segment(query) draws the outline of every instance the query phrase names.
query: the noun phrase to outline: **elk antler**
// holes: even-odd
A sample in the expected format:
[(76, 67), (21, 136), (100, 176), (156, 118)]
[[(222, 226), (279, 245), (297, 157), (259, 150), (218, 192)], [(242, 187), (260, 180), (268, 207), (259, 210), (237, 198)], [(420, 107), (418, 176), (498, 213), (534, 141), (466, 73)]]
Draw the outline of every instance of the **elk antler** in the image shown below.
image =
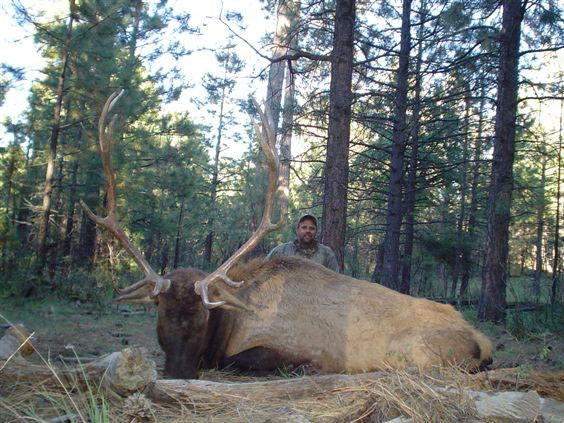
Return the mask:
[(228, 286), (239, 287), (245, 282), (234, 282), (227, 276), (227, 272), (246, 254), (256, 247), (261, 240), (269, 233), (278, 229), (285, 224), (288, 215), (282, 209), (279, 221), (276, 225), (271, 222), (274, 206), (274, 201), (278, 186), (279, 162), (275, 147), (275, 135), (258, 103), (253, 98), (253, 102), (259, 114), (265, 134), (268, 139), (265, 139), (254, 119), (251, 117), (255, 132), (260, 144), (262, 150), (265, 156), (268, 167), (268, 186), (265, 198), (265, 208), (260, 225), (247, 241), (228, 259), (217, 269), (202, 280), (195, 283), (194, 288), (197, 294), (201, 296), (204, 306), (208, 308), (214, 308), (225, 304), (225, 301), (214, 302), (210, 302), (208, 296), (208, 291), (209, 287), (219, 280), (224, 281)]
[(115, 177), (111, 164), (111, 158), (110, 153), (114, 127), (116, 119), (116, 115), (114, 115), (109, 125), (106, 127), (106, 117), (124, 92), (123, 89), (113, 93), (108, 99), (103, 107), (99, 121), (99, 137), (100, 151), (104, 173), (106, 181), (107, 199), (107, 216), (103, 218), (95, 215), (85, 203), (81, 200), (80, 202), (81, 206), (88, 216), (92, 220), (98, 225), (105, 228), (117, 238), (125, 250), (129, 252), (145, 274), (144, 279), (120, 291), (121, 295), (114, 301), (120, 301), (132, 299), (137, 299), (138, 295), (136, 294), (127, 295), (144, 286), (152, 284), (155, 285), (151, 295), (156, 296), (162, 292), (166, 292), (170, 286), (170, 280), (165, 279), (158, 275), (154, 271), (138, 249), (133, 245), (117, 221), (116, 214)]

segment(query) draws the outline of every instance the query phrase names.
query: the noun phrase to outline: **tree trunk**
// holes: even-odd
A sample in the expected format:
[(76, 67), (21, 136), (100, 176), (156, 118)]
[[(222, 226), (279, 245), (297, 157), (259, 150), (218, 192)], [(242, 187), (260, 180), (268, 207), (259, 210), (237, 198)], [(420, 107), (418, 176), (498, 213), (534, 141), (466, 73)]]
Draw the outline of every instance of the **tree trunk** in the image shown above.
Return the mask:
[(153, 231), (150, 231), (149, 236), (149, 237), (146, 244), (146, 248), (144, 252), (145, 259), (150, 263), (152, 258), (152, 255), (154, 250), (155, 236)]
[(525, 272), (527, 258), (529, 254), (528, 247), (526, 244), (521, 250), (520, 261), (520, 268), (519, 275), (522, 276)]
[(334, 250), (340, 269), (344, 268), (344, 250), (346, 226), (347, 198), (349, 163), (348, 164), (350, 133), (351, 111), (353, 98), (352, 91), (352, 80), (355, 18), (355, 0), (337, 0), (336, 4), (335, 23), (331, 64), (330, 101), (328, 139), (324, 172), (324, 188), (322, 222), (322, 241)]
[(6, 164), (4, 176), (6, 182), (5, 191), (5, 211), (4, 218), (6, 226), (5, 227), (6, 231), (14, 222), (15, 210), (11, 210), (11, 203), (14, 204), (13, 197), (16, 193), (13, 193), (13, 184), (14, 176), (16, 172), (16, 144), (7, 147), (8, 156), (8, 160)]
[[(270, 64), (269, 75), (265, 104), (265, 108), (270, 126), (274, 134), (277, 134), (281, 110), (285, 65), (285, 61), (278, 61)], [(277, 13), (276, 31), (273, 37), (273, 50), (272, 59), (276, 59), (287, 54), (290, 39), (291, 24), (290, 26), (291, 13), (295, 13), (295, 0), (279, 0), (278, 4)]]
[(177, 225), (177, 230), (175, 244), (175, 251), (174, 255), (173, 270), (178, 268), (180, 252), (180, 247), (182, 235), (182, 227), (183, 215), (184, 209), (185, 197), (182, 197), (180, 210), (179, 213), (179, 217)]
[[(208, 232), (206, 238), (204, 247), (203, 266), (207, 271), (211, 266), (212, 255), (213, 249), (214, 227), (215, 218), (217, 211), (217, 207), (216, 203), (217, 199), (217, 193), (219, 181), (219, 161), (221, 149), (221, 144), (223, 129), (224, 111), (226, 96), (227, 81), (229, 62), (229, 57), (225, 61), (223, 82), (222, 87), (217, 135), (214, 161), (212, 171), (212, 178), (209, 211), (209, 216), (207, 224)], [(229, 56), (230, 49), (227, 54)]]
[(63, 257), (69, 257), (71, 254), (72, 241), (72, 237), (74, 225), (74, 217), (76, 206), (76, 196), (77, 176), (79, 165), (78, 160), (75, 160), (72, 166), (71, 175), (71, 183), (69, 189), (69, 195), (67, 212), (66, 219), (65, 230), (63, 240), (64, 238), (62, 253)]
[(532, 292), (535, 302), (538, 303), (540, 299), (540, 280), (542, 275), (543, 259), (543, 242), (544, 226), (545, 204), (545, 194), (546, 172), (547, 159), (544, 142), (547, 141), (543, 139), (541, 147), (541, 178), (540, 185), (538, 189), (537, 208), (537, 232), (535, 245), (536, 245), (535, 269), (532, 286)]
[[(457, 221), (457, 243), (451, 290), (451, 298), (455, 300), (458, 286), (458, 280), (463, 266), (464, 252), (467, 247), (465, 244), (466, 238), (464, 231), (464, 226), (466, 211), (467, 182), (468, 164), (468, 152), (470, 117), (470, 111), (471, 105), (469, 97), (465, 97), (465, 104), (464, 132), (463, 145), (462, 168), (462, 179), (460, 185), (460, 209)], [(470, 88), (468, 85), (467, 90), (469, 96)]]
[[(269, 141), (274, 149), (276, 146), (276, 141), (279, 127), (285, 71), (286, 65), (285, 61), (275, 60), (287, 54), (289, 45), (292, 39), (292, 24), (296, 23), (291, 21), (299, 15), (299, 1), (295, 0), (279, 0), (277, 9), (276, 20), (276, 27), (272, 42), (272, 61), (269, 68), (269, 74), (265, 104), (265, 112), (267, 120), (274, 137)], [(268, 167), (266, 161), (263, 157), (260, 167), (259, 181), (260, 189), (256, 203), (259, 204), (264, 204), (264, 196), (266, 191), (268, 176)], [(255, 249), (255, 254), (266, 254), (266, 250), (264, 240)], [(259, 219), (253, 220), (253, 224), (250, 230), (256, 230)], [(268, 139), (264, 127), (262, 131), (264, 137)], [(297, 39), (291, 42), (297, 42)], [(279, 174), (279, 178), (283, 177)]]
[(410, 24), (411, 0), (403, 0), (402, 22), (399, 63), (397, 74), (397, 84), (394, 108), (394, 115), (388, 192), (387, 199), (386, 230), (384, 240), (384, 260), (379, 279), (382, 284), (395, 290), (399, 290), (400, 249), (400, 234), (402, 218), (402, 186), (405, 147), (408, 133), (406, 119), (408, 85), (409, 69), (409, 56), (411, 48)]
[(168, 240), (166, 239), (165, 238), (162, 242), (161, 260), (160, 267), (160, 274), (162, 275), (166, 273), (167, 266), (168, 266), (169, 257), (169, 253)]
[(513, 186), (513, 168), (515, 148), (518, 83), (519, 46), (522, 20), (524, 16), (524, 8), (521, 0), (504, 0), (502, 29), (500, 37), (500, 58), (498, 78), (498, 89), (493, 158), (488, 207), (488, 234), (482, 282), (482, 288), (478, 314), (479, 320), (496, 322), (505, 320), (506, 296), (506, 285), (509, 247), (508, 242), (512, 192)]
[(359, 247), (359, 243), (358, 236), (354, 237), (353, 238), (353, 255), (351, 259), (352, 265), (350, 270), (351, 272), (351, 276), (354, 278), (359, 278), (360, 276), (360, 264), (358, 263)]
[(558, 165), (557, 174), (557, 189), (556, 202), (557, 206), (555, 219), (554, 252), (552, 270), (551, 299), (551, 304), (554, 305), (557, 299), (559, 287), (559, 273), (558, 269), (559, 263), (559, 228), (561, 189), (560, 191), (561, 175), (561, 152), (562, 148), (563, 126), (564, 100), (561, 100), (561, 106), (559, 132), (558, 150), (557, 167)]
[(58, 140), (60, 129), (60, 123), (63, 98), (65, 90), (65, 81), (68, 64), (70, 44), (74, 17), (74, 12), (75, 0), (69, 0), (69, 7), (70, 13), (65, 42), (63, 46), (61, 68), (58, 79), (56, 95), (56, 100), (51, 125), (51, 131), (49, 143), (49, 153), (48, 153), (43, 194), (43, 201), (41, 211), (41, 217), (36, 248), (39, 260), (38, 263), (38, 273), (41, 275), (46, 264), (48, 247), (47, 243), (49, 228), (49, 221), (51, 209), (51, 198), (52, 192)]
[[(15, 211), (16, 205), (15, 196), (15, 189), (13, 193), (13, 181), (16, 170), (16, 156), (15, 152), (16, 146), (15, 144), (7, 147), (8, 153), (8, 161), (6, 165), (5, 178), (6, 182), (5, 197), (5, 209), (3, 230), (1, 235), (3, 239), (7, 239), (9, 233), (12, 227), (15, 226)], [(7, 257), (9, 253), (8, 248), (8, 242), (2, 242), (2, 256), (1, 261), (0, 270), (5, 276), (9, 271)], [(12, 210), (10, 204), (14, 204)]]
[[(411, 142), (411, 154), (405, 192), (405, 203), (404, 210), (405, 220), (404, 227), (405, 234), (402, 267), (401, 282), (399, 291), (403, 293), (409, 294), (411, 282), (411, 270), (414, 239), (415, 209), (417, 185), (416, 185), (418, 161), (418, 157), (419, 137), (417, 133), (420, 127), (419, 121), (420, 115), (420, 97), (418, 92), (415, 101), (413, 134)], [(417, 90), (420, 90), (419, 82)]]
[[(61, 213), (56, 211), (59, 211), (63, 202), (64, 162), (61, 158), (59, 162), (59, 166), (57, 180), (54, 193), (52, 195), (52, 202), (54, 206), (53, 209), (57, 212), (52, 216), (55, 226), (55, 230), (51, 230), (51, 244), (48, 251), (46, 266), (47, 265), (51, 289), (56, 289), (55, 283), (55, 276), (57, 267), (59, 252), (60, 242), (62, 238), (61, 227)], [(62, 145), (65, 142), (61, 141)], [(64, 150), (62, 153), (64, 157)]]
[(73, 255), (73, 262), (80, 266), (89, 267), (94, 263), (96, 247), (96, 224), (82, 211), (81, 216), (79, 243), (78, 247)]
[[(292, 136), (294, 124), (294, 115), (296, 102), (295, 99), (295, 81), (290, 66), (286, 66), (286, 81), (284, 97), (284, 104), (282, 114), (282, 131), (279, 144), (280, 154), (280, 171), (279, 180), (280, 198), (279, 203), (281, 217), (288, 212), (289, 183), (290, 175), (291, 152)], [(290, 48), (296, 47), (297, 40), (294, 36), (290, 43)], [(292, 14), (292, 19), (297, 19), (297, 14)], [(291, 25), (293, 28), (296, 24), (292, 21)]]
[[(421, 101), (421, 93), (422, 79), (421, 68), (423, 49), (422, 43), (424, 26), (423, 19), (418, 30), (419, 36), (419, 40), (415, 71), (415, 94), (413, 115), (412, 119), (411, 146), (411, 154), (405, 192), (404, 206), (403, 206), (405, 218), (404, 229), (405, 233), (403, 259), (401, 264), (402, 270), (400, 292), (409, 294), (411, 282), (411, 272), (414, 237), (415, 209), (417, 184), (418, 156), (420, 123)], [(427, 16), (426, 5), (424, 1), (421, 7), (421, 16)]]
[[(481, 159), (482, 151), (484, 118), (485, 100), (485, 87), (482, 83), (480, 98), (479, 115), (478, 122), (477, 137), (475, 141), (474, 156), (474, 164), (472, 174), (471, 193), (470, 206), (468, 215), (467, 238), (473, 241), (476, 232), (477, 220), (478, 198), (478, 191), (479, 179), (481, 171)], [(466, 248), (463, 253), (462, 262), (462, 267), (461, 284), (459, 294), (461, 300), (465, 298), (470, 278), (472, 261), (470, 255), (470, 251)]]

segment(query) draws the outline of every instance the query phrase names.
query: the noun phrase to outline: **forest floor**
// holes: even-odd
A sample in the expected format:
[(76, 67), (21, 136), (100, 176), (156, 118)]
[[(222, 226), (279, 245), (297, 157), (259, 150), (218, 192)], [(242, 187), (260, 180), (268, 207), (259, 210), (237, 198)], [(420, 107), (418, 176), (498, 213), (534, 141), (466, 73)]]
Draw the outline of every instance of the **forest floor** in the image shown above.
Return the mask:
[[(378, 383), (369, 388), (356, 385), (330, 391), (312, 401), (309, 397), (294, 401), (274, 401), (244, 400), (236, 395), (228, 401), (215, 399), (213, 395), (192, 410), (193, 404), (171, 404), (151, 403), (140, 397), (130, 396), (126, 400), (111, 398), (91, 387), (83, 394), (80, 389), (71, 389), (71, 395), (56, 385), (48, 390), (30, 383), (0, 384), (0, 422), (18, 422), (31, 420), (41, 422), (66, 421), (79, 421), (77, 412), (88, 416), (91, 422), (118, 422), (149, 421), (132, 419), (132, 415), (146, 418), (149, 412), (155, 422), (183, 423), (261, 421), (274, 423), (291, 421), (302, 422), (326, 422), (359, 421), (356, 416), (370, 416), (369, 422), (386, 421), (402, 412), (408, 403), (409, 415), (423, 416), (413, 421), (430, 421), (459, 422), (460, 416), (474, 415), (475, 410), (456, 395), (447, 398), (430, 388), (426, 382), (439, 383), (438, 378), (424, 379), (422, 375), (394, 372), (389, 378), (382, 381), (382, 392), (378, 391)], [(38, 364), (50, 363), (59, 368), (76, 365), (72, 360), (77, 357), (87, 360), (131, 346), (141, 346), (147, 350), (148, 358), (154, 360), (161, 377), (164, 364), (164, 355), (156, 339), (156, 306), (103, 305), (55, 300), (28, 300), (0, 297), (0, 338), (9, 323), (21, 323), (33, 336), (32, 341), (37, 353), (25, 358), (30, 362)], [(495, 345), (494, 360), (490, 370), (519, 367), (517, 374), (526, 374), (534, 370), (555, 374), (559, 370), (564, 370), (564, 338), (541, 330), (535, 331), (536, 335), (516, 326), (512, 318), (512, 333), (502, 326), (477, 324), (478, 328), (488, 335)], [(291, 374), (283, 372), (263, 378), (253, 378), (231, 372), (209, 370), (199, 376), (203, 379), (219, 382), (243, 382), (280, 379), (302, 375), (298, 372)], [(471, 321), (476, 312), (467, 309), (463, 314)], [(453, 379), (445, 382), (447, 386), (452, 387)]]
[[(152, 305), (135, 307), (124, 305), (91, 306), (77, 301), (72, 303), (57, 301), (27, 302), (21, 305), (19, 301), (0, 300), (0, 314), (13, 324), (22, 323), (28, 331), (33, 334), (33, 345), (40, 354), (34, 354), (27, 359), (38, 364), (44, 359), (57, 362), (60, 357), (69, 358), (83, 357), (88, 358), (97, 357), (103, 354), (121, 350), (129, 346), (141, 346), (147, 349), (148, 355), (157, 363), (158, 369), (164, 365), (164, 355), (157, 341), (156, 326), (156, 307)], [(3, 318), (1, 324), (7, 323)]]
[[(75, 356), (89, 358), (120, 350), (128, 346), (141, 346), (146, 348), (149, 355), (157, 364), (157, 368), (161, 373), (164, 363), (164, 355), (157, 341), (156, 326), (156, 309), (155, 305), (137, 306), (121, 305), (93, 306), (79, 302), (71, 303), (59, 301), (26, 301), (10, 299), (0, 299), (0, 313), (4, 318), (0, 325), (6, 326), (6, 319), (13, 323), (23, 323), (29, 332), (33, 332), (33, 343), (43, 358), (57, 362), (60, 356), (70, 358)], [(541, 334), (522, 333), (518, 339), (501, 325), (477, 324), (478, 328), (487, 334), (494, 344), (494, 360), (491, 369), (521, 367), (527, 370), (564, 370), (564, 340), (562, 336), (545, 332)], [(27, 359), (38, 363), (42, 360), (36, 353)], [(0, 337), (4, 330), (0, 329)]]

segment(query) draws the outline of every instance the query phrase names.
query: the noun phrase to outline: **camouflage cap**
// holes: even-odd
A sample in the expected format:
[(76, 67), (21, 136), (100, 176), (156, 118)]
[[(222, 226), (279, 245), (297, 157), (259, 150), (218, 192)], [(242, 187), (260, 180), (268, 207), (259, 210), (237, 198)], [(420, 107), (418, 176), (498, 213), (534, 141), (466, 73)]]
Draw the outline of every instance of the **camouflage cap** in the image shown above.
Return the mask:
[(313, 221), (314, 224), (317, 228), (317, 220), (313, 215), (309, 214), (303, 214), (299, 219), (297, 225), (298, 226), (305, 220), (309, 220)]

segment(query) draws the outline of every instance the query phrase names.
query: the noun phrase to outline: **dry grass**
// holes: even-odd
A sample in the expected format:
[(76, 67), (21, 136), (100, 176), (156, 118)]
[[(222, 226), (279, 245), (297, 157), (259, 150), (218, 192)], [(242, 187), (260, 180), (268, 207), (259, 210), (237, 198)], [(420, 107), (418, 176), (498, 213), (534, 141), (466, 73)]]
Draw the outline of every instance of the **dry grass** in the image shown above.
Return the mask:
[[(209, 400), (196, 403), (182, 402), (167, 404), (154, 404), (140, 396), (127, 400), (117, 397), (109, 398), (102, 392), (93, 389), (86, 395), (77, 388), (65, 391), (62, 387), (57, 388), (51, 383), (47, 386), (16, 383), (11, 386), (1, 385), (0, 422), (23, 421), (24, 416), (35, 417), (41, 422), (57, 416), (79, 414), (71, 404), (71, 399), (89, 422), (140, 422), (144, 421), (169, 422), (272, 422), (382, 422), (401, 415), (413, 418), (413, 422), (451, 422), (470, 421), (475, 415), (475, 411), (464, 395), (465, 383), (473, 382), (470, 378), (455, 376), (457, 372), (444, 372), (433, 374), (424, 374), (413, 371), (390, 371), (381, 379), (362, 385), (343, 386), (316, 396), (292, 401), (251, 401), (237, 396), (216, 398), (210, 396)], [(210, 376), (217, 380), (234, 382), (257, 381), (257, 378), (241, 377), (230, 372), (226, 373), (215, 371)], [(93, 410), (103, 407), (97, 419)], [(82, 421), (80, 416), (76, 416), (74, 421)]]
[[(322, 393), (296, 400), (280, 400), (272, 401), (256, 399), (251, 401), (239, 395), (198, 397), (197, 402), (183, 401), (156, 404), (138, 393), (126, 399), (111, 395), (95, 386), (84, 387), (84, 383), (79, 381), (65, 388), (50, 381), (32, 384), (22, 382), (8, 383), (0, 378), (0, 422), (18, 422), (27, 421), (48, 422), (53, 418), (64, 415), (73, 417), (68, 421), (101, 423), (108, 422), (138, 423), (145, 422), (203, 423), (216, 422), (281, 422), (352, 422), (371, 423), (384, 422), (401, 415), (410, 418), (415, 422), (464, 422), (476, 421), (477, 415), (473, 403), (464, 392), (468, 390), (521, 390), (536, 389), (539, 393), (558, 398), (562, 395), (564, 375), (542, 374), (535, 372), (524, 374), (509, 370), (473, 375), (466, 374), (454, 369), (437, 369), (431, 372), (389, 370), (381, 377), (361, 385), (352, 382)], [(282, 377), (257, 378), (216, 370), (207, 372), (202, 376), (207, 380), (238, 383), (280, 379)]]
[[(432, 375), (411, 371), (389, 371), (386, 376), (375, 381), (361, 386), (357, 385), (343, 386), (316, 396), (290, 401), (265, 402), (234, 397), (227, 401), (223, 396), (220, 400), (210, 397), (207, 403), (201, 402), (197, 404), (179, 403), (164, 409), (172, 422), (228, 422), (304, 422), (381, 422), (389, 420), (400, 415), (411, 417), (414, 422), (454, 422), (469, 421), (476, 417), (474, 406), (463, 394), (464, 387), (446, 373)], [(228, 375), (229, 380), (242, 382), (232, 375)]]

